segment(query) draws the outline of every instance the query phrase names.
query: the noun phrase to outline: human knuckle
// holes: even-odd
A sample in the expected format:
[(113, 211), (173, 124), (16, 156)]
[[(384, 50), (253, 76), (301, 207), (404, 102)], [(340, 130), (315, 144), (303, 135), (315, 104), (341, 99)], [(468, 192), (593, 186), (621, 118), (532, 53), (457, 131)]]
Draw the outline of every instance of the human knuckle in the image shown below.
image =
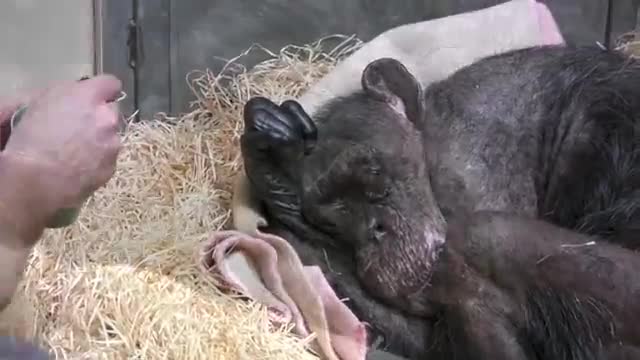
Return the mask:
[(98, 117), (97, 122), (99, 126), (110, 130), (110, 131), (114, 131), (119, 128), (120, 120), (118, 112), (111, 108), (104, 108), (99, 111), (97, 117)]

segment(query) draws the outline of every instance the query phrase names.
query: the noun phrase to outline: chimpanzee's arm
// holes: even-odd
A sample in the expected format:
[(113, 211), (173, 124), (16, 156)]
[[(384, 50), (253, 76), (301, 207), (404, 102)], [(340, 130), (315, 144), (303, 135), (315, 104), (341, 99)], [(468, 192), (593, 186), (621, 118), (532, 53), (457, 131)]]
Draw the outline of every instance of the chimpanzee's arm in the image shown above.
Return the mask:
[(2, 267), (0, 271), (0, 313), (10, 303), (18, 284), (21, 280), (31, 250), (40, 239), (45, 229), (46, 221), (34, 211), (41, 206), (41, 200), (33, 197), (30, 186), (39, 175), (30, 170), (19, 160), (9, 156), (0, 156), (0, 263)]
[(449, 219), (446, 247), (439, 257), (434, 273), (428, 296), (441, 305), (444, 313), (442, 316), (446, 325), (450, 343), (455, 349), (454, 353), (462, 353), (462, 359), (493, 360), (527, 360), (527, 355), (518, 340), (518, 327), (521, 323), (522, 308), (513, 294), (498, 286), (493, 277), (498, 275), (486, 270), (490, 267), (486, 261), (492, 238), (496, 233), (490, 212), (481, 217), (478, 213), (459, 215)]
[[(436, 298), (443, 308), (443, 318), (453, 352), (462, 355), (460, 358), (482, 360), (526, 360), (527, 356), (518, 339), (519, 332), (517, 326), (521, 323), (522, 309), (512, 295), (494, 284), (490, 278), (484, 276), (471, 267), (466, 259), (450, 247), (454, 244), (449, 243), (450, 248), (441, 256), (439, 268), (433, 278), (429, 296)], [(448, 241), (458, 241), (463, 232), (450, 231)]]
[(506, 314), (502, 314), (502, 309), (498, 309), (492, 302), (501, 301), (490, 296), (482, 299), (465, 299), (463, 304), (447, 311), (447, 318), (452, 336), (452, 345), (462, 349), (458, 350), (467, 353), (470, 358), (481, 360), (527, 360), (524, 350), (518, 342), (516, 330), (506, 319)]

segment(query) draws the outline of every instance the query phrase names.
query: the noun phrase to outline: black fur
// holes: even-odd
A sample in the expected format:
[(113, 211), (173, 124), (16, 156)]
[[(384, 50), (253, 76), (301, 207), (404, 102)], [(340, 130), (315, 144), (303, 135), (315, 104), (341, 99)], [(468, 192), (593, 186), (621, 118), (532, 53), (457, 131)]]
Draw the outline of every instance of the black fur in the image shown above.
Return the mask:
[[(549, 46), (518, 50), (481, 60), (424, 89), (424, 104), (416, 104), (412, 95), (417, 82), (390, 60), (379, 61), (362, 91), (329, 102), (314, 118), (318, 136), (311, 152), (291, 154), (289, 149), (300, 148), (301, 136), (274, 150), (278, 163), (263, 161), (247, 136), (243, 144), (246, 170), (273, 216), (278, 218), (301, 239), (318, 237), (312, 233), (325, 233), (355, 254), (357, 274), (365, 288), (378, 300), (418, 316), (434, 316), (436, 320), (429, 339), (431, 359), (552, 360), (619, 360), (636, 353), (640, 336), (628, 328), (618, 329), (613, 322), (632, 324), (635, 316), (619, 306), (640, 293), (618, 287), (639, 284), (631, 278), (607, 281), (605, 267), (613, 258), (574, 258), (575, 268), (555, 264), (559, 271), (536, 272), (540, 266), (520, 248), (499, 259), (493, 258), (502, 230), (482, 235), (488, 245), (463, 242), (452, 248), (449, 237), (441, 244), (449, 220), (475, 210), (495, 210), (544, 219), (554, 224), (634, 249), (640, 247), (640, 127), (640, 63), (621, 54), (595, 47), (567, 48)], [(513, 235), (528, 238), (533, 248), (548, 241), (535, 224), (522, 224), (533, 233)], [(576, 234), (551, 231), (557, 243)], [(565, 278), (567, 286), (549, 286), (554, 277)], [(628, 259), (621, 248), (606, 255)], [(389, 81), (389, 74), (406, 77), (405, 81)], [(269, 131), (256, 134), (271, 142)], [(618, 264), (612, 268), (622, 273), (625, 264)], [(278, 121), (302, 121), (293, 116)], [(457, 251), (466, 254), (454, 261)], [(637, 343), (615, 342), (623, 338)], [(428, 296), (416, 297), (422, 289)], [(375, 315), (364, 320), (375, 323)], [(292, 196), (282, 202), (283, 193)], [(504, 225), (509, 232), (516, 225)]]
[[(535, 287), (527, 292), (526, 302), (522, 306), (526, 326), (518, 328), (515, 324), (510, 331), (517, 346), (521, 348), (526, 360), (594, 360), (617, 359), (620, 357), (611, 357), (605, 344), (612, 342), (614, 328), (612, 315), (604, 304), (595, 299), (586, 297), (581, 298), (572, 293)], [(454, 311), (442, 311), (437, 313), (432, 320), (428, 320), (431, 324), (430, 336), (427, 341), (428, 345), (423, 355), (410, 357), (412, 359), (428, 358), (434, 360), (497, 360), (496, 353), (488, 354), (476, 351), (476, 339), (470, 342), (466, 336), (459, 334), (464, 333), (466, 322), (459, 320), (460, 314)], [(481, 327), (495, 327), (500, 320), (496, 318), (495, 322), (480, 324)]]
[[(539, 208), (540, 216), (553, 222), (585, 233), (595, 235), (632, 248), (640, 246), (640, 66), (637, 61), (620, 54), (593, 48), (580, 48), (552, 61), (539, 79), (549, 89), (549, 96), (540, 95), (541, 103), (535, 107), (542, 107), (545, 115), (540, 127), (540, 142), (544, 145), (539, 164), (541, 170), (538, 185), (541, 194)], [(568, 129), (573, 126), (582, 128), (573, 132)], [(568, 133), (573, 137), (566, 140)]]
[(612, 340), (613, 317), (606, 306), (596, 299), (585, 297), (581, 298), (576, 294), (555, 289), (534, 288), (527, 290), (527, 301), (524, 308), (526, 328), (521, 330), (520, 343), (528, 348), (528, 359), (542, 360), (549, 359), (584, 360), (599, 360), (602, 345)]

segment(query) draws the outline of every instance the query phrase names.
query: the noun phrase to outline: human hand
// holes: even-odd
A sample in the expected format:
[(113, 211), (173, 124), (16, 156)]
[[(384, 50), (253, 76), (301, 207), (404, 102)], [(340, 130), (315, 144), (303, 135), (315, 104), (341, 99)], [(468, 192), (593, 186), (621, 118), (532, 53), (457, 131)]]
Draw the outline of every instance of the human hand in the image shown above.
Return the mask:
[(13, 130), (2, 155), (10, 159), (9, 163), (19, 165), (21, 174), (31, 174), (27, 182), (31, 185), (33, 202), (38, 204), (38, 214), (45, 219), (52, 216), (58, 209), (76, 207), (111, 178), (115, 170), (116, 163), (121, 144), (118, 132), (120, 116), (116, 103), (111, 103), (121, 92), (121, 82), (113, 76), (104, 75), (81, 81), (74, 81), (60, 84), (42, 92), (29, 103), (27, 109), (18, 125)]
[(28, 103), (33, 99), (38, 97), (43, 93), (44, 89), (40, 89), (38, 90), (25, 90), (17, 91), (10, 96), (7, 96), (0, 98), (0, 150), (4, 149), (11, 132), (10, 120), (15, 112), (24, 104)]

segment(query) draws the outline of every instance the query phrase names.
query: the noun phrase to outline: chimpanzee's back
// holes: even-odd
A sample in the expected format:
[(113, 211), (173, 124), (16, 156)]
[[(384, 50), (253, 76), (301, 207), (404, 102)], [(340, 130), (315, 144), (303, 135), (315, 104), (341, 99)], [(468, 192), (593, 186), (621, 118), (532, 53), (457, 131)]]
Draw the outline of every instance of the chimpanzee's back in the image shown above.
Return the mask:
[(433, 189), (446, 213), (460, 207), (478, 209), (510, 210), (527, 214), (538, 214), (561, 225), (600, 235), (615, 236), (633, 231), (634, 217), (640, 218), (635, 191), (640, 188), (638, 148), (638, 115), (640, 111), (640, 68), (637, 62), (618, 53), (594, 47), (584, 48), (542, 47), (514, 51), (484, 59), (461, 70), (446, 80), (431, 86), (426, 93), (428, 114), (424, 126), (430, 154), (439, 154), (434, 162)]

